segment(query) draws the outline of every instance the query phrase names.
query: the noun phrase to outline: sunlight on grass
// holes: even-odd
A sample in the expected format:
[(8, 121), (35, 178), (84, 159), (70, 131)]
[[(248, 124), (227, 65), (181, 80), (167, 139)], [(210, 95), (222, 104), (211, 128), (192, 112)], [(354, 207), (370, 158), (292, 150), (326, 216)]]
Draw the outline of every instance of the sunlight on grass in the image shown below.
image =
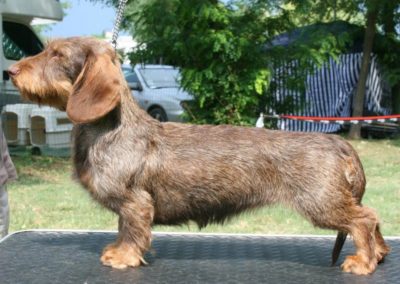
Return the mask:
[[(72, 169), (69, 159), (25, 155), (13, 158), (19, 174), (19, 181), (9, 185), (9, 190), (11, 213), (10, 231), (15, 231), (29, 229), (62, 229), (117, 230), (117, 216), (100, 207), (77, 183), (72, 180)], [(367, 188), (363, 201), (365, 205), (375, 208), (382, 221), (382, 230), (385, 235), (400, 235), (400, 140), (371, 140), (352, 142), (352, 143), (360, 155), (367, 175)], [(210, 225), (200, 231), (205, 232), (281, 234), (335, 234), (335, 232), (315, 228), (307, 221), (292, 210), (279, 206), (275, 206), (244, 213), (222, 225)], [(196, 224), (192, 223), (185, 225), (172, 227), (162, 226), (154, 226), (156, 231), (184, 231), (195, 232), (199, 231)]]

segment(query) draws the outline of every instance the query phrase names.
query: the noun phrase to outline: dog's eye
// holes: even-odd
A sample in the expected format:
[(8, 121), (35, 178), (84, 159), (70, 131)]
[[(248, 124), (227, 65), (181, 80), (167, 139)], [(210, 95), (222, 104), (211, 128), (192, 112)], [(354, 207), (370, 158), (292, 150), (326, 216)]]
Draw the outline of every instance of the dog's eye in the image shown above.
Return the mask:
[(58, 57), (59, 58), (63, 56), (62, 53), (58, 52), (60, 51), (54, 50), (51, 54), (52, 57)]

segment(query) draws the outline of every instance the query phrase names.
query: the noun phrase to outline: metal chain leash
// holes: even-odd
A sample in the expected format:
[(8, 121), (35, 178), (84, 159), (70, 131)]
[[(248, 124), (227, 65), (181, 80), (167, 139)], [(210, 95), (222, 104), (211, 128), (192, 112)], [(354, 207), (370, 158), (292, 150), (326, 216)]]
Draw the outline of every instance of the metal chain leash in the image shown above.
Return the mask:
[(121, 23), (125, 7), (128, 0), (120, 0), (119, 2), (117, 14), (115, 22), (113, 29), (112, 40), (112, 45), (113, 45), (115, 50), (117, 50), (117, 41)]

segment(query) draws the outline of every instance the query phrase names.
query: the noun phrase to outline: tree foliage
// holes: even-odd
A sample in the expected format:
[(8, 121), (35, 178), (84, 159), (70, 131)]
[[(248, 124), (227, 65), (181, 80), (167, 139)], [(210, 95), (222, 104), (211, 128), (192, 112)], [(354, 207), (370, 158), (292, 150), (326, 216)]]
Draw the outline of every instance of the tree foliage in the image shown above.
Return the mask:
[(267, 67), (268, 58), (263, 48), (268, 38), (267, 30), (281, 31), (285, 23), (280, 18), (267, 20), (263, 9), (245, 9), (237, 10), (216, 1), (202, 0), (196, 2), (185, 0), (172, 0), (170, 1), (155, 1), (142, 6), (140, 13), (132, 15), (136, 23), (136, 35), (146, 44), (146, 48), (133, 53), (131, 57), (133, 62), (145, 61), (155, 57), (162, 57), (164, 62), (180, 67), (182, 75), (181, 83), (184, 89), (195, 95), (195, 103), (190, 104), (192, 118), (199, 123), (229, 123), (233, 124), (250, 123), (256, 116), (259, 97), (267, 90), (271, 72)]
[[(127, 5), (123, 25), (142, 45), (129, 56), (133, 63), (153, 61), (162, 58), (163, 63), (175, 65), (181, 69), (182, 76), (181, 81), (183, 88), (193, 94), (196, 100), (190, 105), (191, 120), (200, 123), (252, 124), (257, 116), (274, 74), (274, 62), (297, 62), (301, 70), (297, 74), (296, 78), (287, 78), (288, 87), (302, 88), (305, 75), (312, 71), (312, 66), (321, 66), (329, 56), (336, 57), (346, 45), (349, 38), (344, 35), (339, 37), (328, 30), (310, 31), (305, 40), (283, 47), (271, 45), (271, 40), (277, 35), (305, 25), (341, 20), (365, 26), (367, 10), (380, 1), (374, 0), (235, 0), (228, 1), (206, 0), (130, 0)], [(379, 16), (377, 20), (378, 30), (386, 39), (373, 47), (381, 55), (382, 61), (388, 68), (393, 84), (400, 81), (398, 54), (389, 48), (398, 44), (398, 31), (395, 27), (399, 24), (399, 0), (381, 1), (382, 5), (377, 6)], [(118, 0), (96, 0), (116, 7)]]
[(260, 110), (261, 100), (266, 93), (273, 73), (272, 62), (283, 60), (300, 60), (307, 68), (312, 66), (311, 62), (321, 64), (328, 56), (338, 54), (338, 39), (328, 34), (318, 36), (315, 40), (285, 48), (272, 46), (270, 42), (277, 35), (296, 27), (295, 22), (299, 9), (306, 9), (305, 1), (270, 1), (240, 0), (225, 2), (210, 0), (191, 1), (187, 0), (140, 0), (128, 2), (124, 20), (124, 24), (142, 45), (130, 57), (133, 63), (150, 61), (162, 57), (162, 62), (180, 67), (182, 76), (181, 83), (183, 88), (193, 94), (196, 99), (190, 105), (190, 119), (198, 123), (210, 123), (253, 124)]

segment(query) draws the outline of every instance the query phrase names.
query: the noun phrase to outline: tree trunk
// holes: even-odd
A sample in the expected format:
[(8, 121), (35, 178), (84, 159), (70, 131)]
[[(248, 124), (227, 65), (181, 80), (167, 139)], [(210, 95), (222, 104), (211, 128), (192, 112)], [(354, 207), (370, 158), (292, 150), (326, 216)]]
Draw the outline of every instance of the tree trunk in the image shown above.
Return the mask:
[[(374, 38), (376, 29), (376, 25), (378, 10), (375, 6), (374, 9), (369, 9), (367, 13), (367, 25), (364, 38), (363, 47), (363, 54), (361, 68), (357, 85), (357, 89), (353, 101), (353, 106), (352, 117), (363, 115), (365, 92), (366, 92), (366, 82), (370, 67), (370, 62), (372, 51)], [(359, 123), (357, 124), (352, 124), (348, 135), (349, 139), (361, 139), (361, 124)]]
[(392, 87), (391, 91), (392, 99), (392, 112), (395, 114), (400, 114), (400, 82), (398, 82)]

